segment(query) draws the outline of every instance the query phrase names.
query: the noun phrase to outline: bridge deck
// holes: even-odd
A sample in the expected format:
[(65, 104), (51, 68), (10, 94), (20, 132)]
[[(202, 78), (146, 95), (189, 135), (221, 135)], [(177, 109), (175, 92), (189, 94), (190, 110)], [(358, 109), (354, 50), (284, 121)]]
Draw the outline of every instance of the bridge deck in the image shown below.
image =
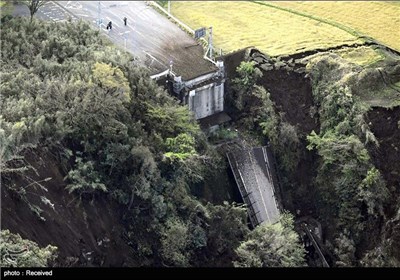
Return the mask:
[(279, 218), (280, 213), (277, 205), (275, 193), (274, 180), (271, 171), (272, 165), (267, 152), (266, 147), (256, 147), (258, 148), (245, 149), (229, 152), (227, 156), (237, 184), (244, 201), (248, 206), (250, 220), (253, 226), (256, 226), (264, 222), (271, 223), (275, 223)]

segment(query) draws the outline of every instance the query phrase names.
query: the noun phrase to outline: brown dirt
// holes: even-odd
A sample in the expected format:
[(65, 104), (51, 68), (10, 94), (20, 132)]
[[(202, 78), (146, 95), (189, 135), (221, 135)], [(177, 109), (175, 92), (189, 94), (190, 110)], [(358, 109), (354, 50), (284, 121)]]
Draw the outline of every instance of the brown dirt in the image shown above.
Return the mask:
[[(400, 124), (400, 106), (394, 108), (390, 109), (375, 107), (367, 113), (367, 119), (370, 123), (371, 129), (380, 144), (379, 148), (369, 147), (369, 151), (372, 157), (372, 159), (375, 165), (381, 172), (392, 192), (392, 197), (400, 197), (400, 130), (399, 126)], [(397, 210), (392, 207), (391, 212)], [(396, 203), (391, 206), (398, 206)]]
[[(301, 210), (300, 215), (307, 215), (314, 212), (312, 181), (315, 176), (317, 157), (316, 153), (306, 150), (305, 136), (314, 130), (318, 133), (319, 129), (318, 116), (311, 117), (310, 110), (313, 105), (312, 91), (310, 79), (305, 77), (304, 71), (295, 70), (304, 66), (297, 63), (292, 68), (284, 67), (278, 69), (274, 65), (276, 61), (268, 56), (251, 47), (250, 48), (239, 50), (224, 56), (224, 60), (227, 79), (225, 85), (225, 111), (234, 119), (238, 114), (233, 108), (232, 91), (230, 81), (236, 74), (236, 69), (242, 61), (250, 59), (254, 61), (263, 74), (258, 83), (271, 93), (271, 99), (276, 105), (278, 113), (284, 113), (284, 120), (297, 127), (302, 144), (301, 158), (294, 174), (289, 175), (291, 183), (284, 183), (286, 186), (283, 191), (285, 194), (283, 203), (285, 208), (295, 214), (297, 209)], [(287, 190), (297, 188), (299, 189), (293, 193), (306, 193), (307, 201), (301, 200), (296, 197), (291, 197), (292, 193)], [(290, 57), (285, 59), (290, 60)]]
[[(13, 233), (19, 233), (22, 237), (36, 242), (41, 246), (54, 245), (58, 247), (59, 256), (57, 265), (62, 266), (135, 266), (134, 262), (130, 257), (132, 253), (130, 248), (123, 239), (122, 231), (121, 211), (116, 203), (108, 199), (106, 195), (98, 196), (94, 199), (77, 199), (75, 195), (69, 194), (65, 189), (66, 184), (63, 180), (64, 175), (59, 164), (48, 152), (38, 151), (34, 152), (30, 151), (24, 158), (37, 170), (37, 175), (33, 172), (26, 173), (34, 180), (40, 181), (51, 176), (51, 181), (40, 183), (48, 189), (48, 193), (38, 188), (34, 190), (34, 185), (27, 187), (27, 197), (30, 202), (38, 206), (43, 210), (42, 216), (47, 221), (42, 221), (29, 209), (28, 205), (17, 196), (15, 192), (9, 189), (9, 181), (3, 180), (1, 192), (2, 200), (2, 229), (8, 229)], [(12, 178), (18, 187), (26, 186), (30, 183), (22, 177)], [(42, 203), (39, 198), (44, 194), (54, 205), (54, 210), (49, 206)]]
[(284, 119), (292, 125), (297, 126), (302, 135), (308, 135), (313, 130), (318, 131), (318, 123), (316, 118), (312, 118), (310, 114), (310, 109), (313, 104), (311, 84), (308, 78), (305, 78), (303, 74), (285, 70), (273, 70), (269, 71), (264, 71), (260, 82), (271, 94), (272, 101), (275, 102), (278, 111), (285, 113)]
[[(315, 205), (313, 197), (313, 179), (316, 175), (317, 165), (317, 155), (313, 152), (308, 151), (305, 147), (307, 145), (305, 137), (313, 130), (319, 133), (319, 124), (317, 116), (311, 116), (310, 111), (313, 105), (311, 81), (303, 72), (295, 72), (293, 68), (285, 67), (278, 68), (270, 58), (260, 53), (256, 50), (251, 50), (251, 55), (256, 62), (263, 75), (258, 83), (264, 87), (271, 95), (271, 99), (276, 105), (277, 112), (284, 114), (283, 119), (293, 125), (297, 127), (298, 133), (301, 140), (301, 157), (295, 172), (289, 176), (292, 186), (289, 188), (298, 189), (294, 192), (287, 192), (288, 188), (283, 190), (286, 198), (283, 202), (286, 209), (290, 210), (294, 214), (296, 210), (300, 210), (300, 216), (312, 214), (315, 210)], [(262, 64), (269, 65), (270, 70), (265, 70)], [(303, 194), (301, 201), (295, 194)], [(295, 66), (299, 69), (299, 64)], [(290, 197), (293, 193), (294, 197)]]
[[(217, 71), (218, 69), (214, 64), (203, 58), (205, 52), (202, 46), (191, 39), (186, 40), (178, 44), (175, 42), (169, 42), (162, 45), (163, 54), (169, 54), (167, 55), (158, 54), (158, 58), (162, 63), (168, 67), (171, 60), (173, 61), (172, 71), (176, 73), (181, 76), (184, 81), (190, 80), (205, 74)], [(167, 70), (167, 68), (159, 68), (159, 72)]]
[(225, 86), (224, 84), (225, 89), (224, 110), (231, 118), (235, 119), (238, 112), (234, 109), (234, 101), (232, 98), (232, 84), (231, 79), (236, 76), (236, 69), (242, 61), (246, 60), (246, 53), (249, 52), (245, 49), (242, 49), (235, 52), (230, 53), (222, 57), (224, 62), (225, 72), (225, 76), (229, 78), (225, 80)]
[[(311, 81), (306, 75), (304, 67), (298, 59), (310, 54), (297, 55), (277, 58), (271, 58), (255, 49), (250, 49), (245, 57), (241, 56), (243, 61), (249, 57), (256, 62), (256, 66), (262, 71), (263, 75), (257, 83), (261, 85), (271, 93), (271, 99), (276, 105), (277, 112), (284, 114), (283, 119), (298, 128), (299, 135), (302, 139), (301, 159), (294, 173), (286, 175), (288, 181), (283, 182), (284, 208), (294, 213), (300, 209), (300, 216), (308, 215), (315, 216), (315, 211), (318, 206), (318, 198), (313, 187), (313, 180), (316, 176), (318, 157), (316, 153), (305, 149), (306, 145), (305, 137), (314, 129), (318, 134), (319, 130), (318, 114), (311, 115), (314, 106), (313, 102)], [(381, 172), (392, 192), (393, 200), (387, 208), (386, 214), (389, 219), (395, 216), (400, 200), (400, 149), (400, 107), (389, 109), (378, 107), (373, 107), (366, 117), (371, 126), (372, 131), (380, 144), (379, 148), (368, 147), (375, 165)], [(395, 220), (391, 223), (388, 232), (392, 232), (399, 227)], [(324, 224), (325, 238), (327, 233), (334, 231), (336, 229), (329, 229), (329, 225)], [(233, 77), (235, 68), (231, 67), (228, 71), (228, 77)], [(375, 231), (369, 228), (368, 232), (379, 235), (381, 227)], [(232, 59), (231, 64), (237, 66), (240, 62)], [(322, 223), (324, 217), (319, 217)]]

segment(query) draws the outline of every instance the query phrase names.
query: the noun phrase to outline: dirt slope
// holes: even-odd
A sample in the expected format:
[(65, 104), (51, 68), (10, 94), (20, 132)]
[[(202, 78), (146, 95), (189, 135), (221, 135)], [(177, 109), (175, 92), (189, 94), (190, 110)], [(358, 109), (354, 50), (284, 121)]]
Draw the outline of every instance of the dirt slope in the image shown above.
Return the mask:
[(397, 107), (390, 109), (375, 107), (368, 114), (367, 118), (371, 124), (371, 128), (380, 145), (380, 148), (370, 148), (370, 152), (372, 156), (374, 163), (381, 172), (388, 185), (399, 198), (400, 194), (400, 107)]
[[(40, 183), (49, 191), (47, 192), (39, 188), (34, 189), (35, 184), (26, 187), (28, 200), (34, 205), (39, 206), (43, 211), (41, 215), (46, 221), (42, 221), (29, 207), (27, 203), (21, 200), (14, 191), (9, 190), (10, 185), (7, 179), (2, 181), (1, 195), (2, 199), (2, 211), (1, 215), (2, 223), (2, 229), (8, 229), (13, 233), (18, 233), (24, 238), (32, 240), (43, 246), (50, 244), (58, 247), (59, 257), (57, 265), (62, 266), (131, 266), (135, 264), (130, 258), (131, 250), (122, 239), (121, 213), (116, 204), (108, 200), (105, 196), (94, 199), (88, 197), (85, 201), (81, 201), (74, 195), (69, 194), (65, 189), (64, 175), (61, 170), (60, 165), (48, 152), (38, 151), (30, 151), (26, 156), (27, 161), (37, 170), (37, 176), (33, 171), (26, 174), (38, 183), (46, 178), (51, 177), (49, 181)], [(27, 186), (32, 181), (19, 177), (15, 180), (17, 188)], [(50, 204), (45, 204), (39, 199), (42, 195), (46, 196), (54, 206), (54, 210)]]

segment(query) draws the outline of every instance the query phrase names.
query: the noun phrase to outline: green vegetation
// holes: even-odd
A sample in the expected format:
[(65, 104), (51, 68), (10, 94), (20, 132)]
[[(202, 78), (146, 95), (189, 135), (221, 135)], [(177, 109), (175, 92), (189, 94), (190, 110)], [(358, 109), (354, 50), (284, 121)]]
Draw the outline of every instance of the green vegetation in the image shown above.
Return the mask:
[(195, 143), (195, 139), (191, 136), (185, 133), (180, 133), (177, 137), (173, 138), (167, 138), (166, 141), (167, 148), (169, 152), (168, 152), (164, 154), (166, 158), (168, 158), (172, 160), (184, 160), (192, 156), (196, 156), (196, 152), (193, 147)]
[[(119, 203), (124, 222), (124, 235), (129, 237), (127, 242), (138, 248), (132, 257), (141, 265), (192, 266), (212, 265), (217, 258), (220, 266), (231, 266), (235, 255), (234, 250), (247, 233), (246, 213), (245, 209), (227, 204), (219, 205), (208, 204), (204, 206), (190, 193), (194, 184), (204, 184), (204, 178), (208, 171), (216, 169), (215, 151), (207, 143), (203, 134), (189, 112), (150, 79), (147, 71), (137, 66), (130, 55), (114, 47), (85, 22), (72, 23), (68, 22), (56, 24), (21, 18), (5, 21), (1, 27), (8, 31), (2, 34), (1, 65), (1, 127), (0, 132), (3, 186), (10, 191), (20, 195), (36, 214), (41, 217), (42, 210), (24, 194), (26, 188), (14, 182), (21, 180), (32, 189), (40, 188), (41, 184), (30, 178), (28, 171), (33, 169), (28, 163), (26, 156), (46, 150), (57, 158), (65, 180), (66, 191), (75, 195), (80, 203), (87, 203), (100, 196), (115, 200)], [(228, 231), (231, 236), (229, 240), (222, 240)], [(50, 202), (44, 195), (42, 201)]]
[(299, 138), (296, 127), (285, 121), (282, 116), (275, 111), (275, 105), (270, 98), (270, 94), (262, 87), (255, 84), (262, 74), (260, 70), (254, 66), (254, 62), (242, 62), (237, 68), (237, 77), (233, 81), (233, 97), (239, 118), (238, 123), (240, 127), (244, 128), (248, 131), (252, 131), (267, 137), (268, 142), (269, 142), (278, 158), (280, 164), (285, 171), (292, 171), (296, 168), (299, 158)]
[(349, 266), (357, 265), (355, 255), (362, 241), (368, 238), (370, 242), (376, 242), (373, 237), (367, 235), (365, 228), (377, 227), (384, 217), (383, 207), (388, 201), (389, 191), (380, 173), (373, 165), (369, 154), (366, 148), (366, 144), (379, 145), (364, 118), (367, 109), (360, 101), (357, 96), (353, 95), (349, 85), (352, 81), (345, 71), (352, 71), (348, 68), (344, 69), (338, 60), (331, 56), (324, 56), (313, 59), (309, 67), (313, 86), (314, 100), (318, 108), (320, 126), (320, 130), (318, 134), (313, 131), (307, 138), (309, 143), (308, 149), (317, 151), (320, 156), (318, 171), (315, 181), (319, 196), (317, 208), (321, 211), (320, 215), (325, 219), (327, 223), (336, 228), (336, 243), (335, 251), (339, 259), (336, 265)]
[(362, 66), (368, 66), (373, 64), (379, 61), (382, 61), (384, 58), (383, 54), (376, 50), (372, 49), (374, 48), (363, 46), (356, 48), (343, 48), (334, 52), (344, 59), (348, 61), (356, 64)]
[(2, 1), (4, 0), (0, 1), (0, 12), (1, 18), (5, 17), (9, 17), (12, 13), (13, 9), (13, 3), (10, 1)]
[[(49, 24), (33, 19), (32, 23), (23, 18), (6, 20), (2, 26), (8, 30), (2, 37), (1, 130), (2, 180), (7, 191), (17, 194), (44, 223), (51, 223), (43, 218), (43, 210), (26, 193), (30, 188), (43, 190), (46, 195), (46, 188), (31, 178), (28, 171), (35, 169), (28, 164), (27, 158), (32, 153), (38, 153), (45, 158), (51, 154), (58, 162), (66, 187), (65, 192), (76, 197), (79, 204), (88, 204), (100, 197), (108, 202), (116, 201), (122, 214), (123, 230), (120, 234), (126, 237), (127, 244), (136, 249), (132, 252), (123, 252), (141, 266), (232, 266), (238, 259), (239, 246), (248, 239), (247, 214), (245, 207), (225, 202), (220, 205), (202, 203), (192, 194), (197, 186), (205, 184), (205, 178), (213, 171), (221, 168), (221, 159), (209, 144), (190, 113), (150, 79), (146, 70), (136, 66), (130, 55), (113, 47), (85, 22)], [(250, 116), (255, 117), (264, 110), (261, 102), (256, 108), (251, 106), (266, 97), (266, 92), (255, 86), (257, 72), (252, 65), (244, 65), (242, 75), (238, 82), (244, 85), (243, 89), (238, 88), (238, 94), (242, 95), (242, 108), (251, 112)], [(265, 260), (264, 265), (271, 265), (292, 249), (282, 250), (267, 250), (272, 262)], [(285, 226), (273, 226), (271, 230), (279, 235), (296, 238)], [(289, 265), (303, 264), (296, 252), (296, 260), (286, 259), (278, 264)], [(54, 205), (44, 194), (40, 199), (45, 204)], [(212, 182), (207, 178), (208, 188), (218, 194), (222, 190), (213, 190)], [(28, 182), (23, 186), (17, 182)], [(255, 234), (249, 238), (260, 238)], [(58, 259), (62, 265), (66, 260)]]
[(280, 221), (274, 224), (258, 226), (255, 230), (250, 233), (246, 241), (241, 244), (236, 251), (239, 257), (238, 261), (234, 262), (235, 267), (298, 267), (305, 266), (305, 260), (304, 262), (305, 252), (304, 247), (299, 243), (298, 234), (294, 231), (293, 218), (290, 214), (282, 214)]
[(44, 248), (40, 248), (37, 243), (26, 239), (22, 239), (19, 234), (13, 234), (8, 230), (2, 230), (0, 240), (0, 267), (46, 267), (54, 265), (54, 262), (57, 255), (57, 247), (49, 245)]
[(212, 143), (217, 143), (220, 141), (227, 141), (232, 140), (238, 137), (238, 133), (235, 131), (229, 128), (218, 128), (217, 130), (211, 133), (209, 137), (209, 141)]
[(38, 11), (40, 7), (42, 7), (45, 3), (46, 5), (46, 1), (42, 0), (21, 0), (20, 2), (27, 6), (30, 12), (30, 21), (32, 22), (34, 14)]
[(159, 3), (158, 4), (164, 8), (167, 8), (168, 2), (167, 0), (160, 0), (155, 2)]
[[(394, 91), (389, 92), (392, 100), (384, 90), (390, 88), (377, 73), (382, 73), (386, 82), (396, 82), (396, 69), (381, 63), (379, 67), (369, 62), (362, 67), (332, 53), (315, 55), (307, 59), (308, 63), (306, 70), (311, 80), (313, 105), (309, 109), (314, 118), (318, 118), (318, 132), (313, 131), (307, 135), (299, 132), (297, 127), (287, 123), (285, 114), (271, 101), (271, 94), (259, 85), (261, 73), (255, 68), (255, 62), (242, 62), (237, 69), (237, 76), (234, 80), (232, 96), (236, 107), (236, 124), (239, 128), (254, 132), (262, 144), (267, 137), (277, 161), (285, 201), (290, 209), (314, 210), (316, 216), (322, 223), (329, 242), (329, 250), (333, 253), (336, 266), (383, 266), (398, 265), (396, 254), (390, 247), (396, 237), (381, 238), (379, 232), (389, 230), (387, 225), (381, 226), (386, 220), (385, 210), (392, 199), (390, 195), (391, 187), (387, 185), (381, 173), (374, 164), (369, 151), (379, 149), (380, 144), (365, 119), (371, 104), (367, 97), (371, 96), (392, 107), (398, 105), (398, 97)], [(239, 259), (234, 265), (241, 266), (263, 266), (262, 244), (263, 240), (251, 238), (242, 244), (237, 251)], [(315, 174), (310, 174), (309, 184), (301, 186), (298, 177), (306, 175), (298, 163), (307, 164), (309, 169), (312, 163), (306, 162), (312, 157), (316, 164)], [(315, 151), (317, 155), (311, 157), (310, 151)], [(312, 202), (312, 207), (301, 205)], [(262, 229), (256, 229), (251, 235)]]
[[(400, 105), (400, 96), (396, 85), (399, 81), (399, 67), (392, 67), (400, 62), (399, 58), (393, 55), (383, 54), (381, 50), (372, 50), (371, 48), (361, 47), (351, 50), (346, 48), (333, 53), (326, 53), (325, 56), (329, 58), (330, 64), (320, 63), (319, 65), (325, 69), (325, 73), (321, 72), (319, 78), (323, 78), (325, 83), (335, 83), (339, 86), (347, 87), (349, 92), (368, 107), (375, 106), (391, 108)], [(314, 60), (318, 60), (321, 55), (316, 55)], [(378, 57), (374, 56), (379, 53)], [(308, 60), (313, 60), (313, 57)], [(328, 59), (323, 60), (328, 62)]]
[(76, 168), (70, 171), (66, 177), (71, 183), (66, 187), (69, 192), (73, 192), (73, 191), (77, 190), (82, 193), (91, 193), (97, 190), (100, 190), (106, 192), (107, 190), (105, 185), (101, 181), (101, 174), (94, 169), (95, 164), (93, 161), (83, 162), (81, 157), (76, 157), (75, 162)]
[[(222, 198), (222, 188), (211, 178), (225, 167), (224, 162), (202, 132), (190, 112), (149, 78), (147, 70), (138, 66), (131, 55), (117, 48), (84, 22), (45, 23), (34, 19), (34, 8), (30, 19), (3, 17), (1, 43), (0, 159), (1, 179), (9, 198), (25, 203), (42, 223), (52, 223), (45, 219), (40, 203), (55, 207), (46, 194), (52, 178), (44, 174), (43, 180), (35, 181), (31, 174), (39, 172), (28, 163), (33, 154), (58, 163), (58, 183), (66, 189), (58, 195), (72, 196), (77, 205), (86, 206), (96, 200), (117, 205), (121, 231), (117, 232), (133, 250), (121, 252), (139, 266), (193, 267), (210, 266), (262, 267), (305, 266), (305, 252), (294, 229), (293, 215), (284, 214), (276, 224), (261, 225), (250, 231), (247, 225), (247, 212), (244, 206), (226, 202), (217, 205), (198, 195), (202, 187)], [(380, 144), (364, 118), (372, 105), (391, 107), (399, 105), (397, 68), (370, 68), (383, 63), (383, 54), (365, 46), (356, 49), (342, 49), (333, 54), (317, 55), (310, 59), (306, 71), (312, 82), (313, 103), (309, 113), (318, 119), (319, 128), (309, 133), (300, 132), (299, 127), (288, 122), (284, 113), (279, 111), (271, 96), (259, 83), (262, 73), (253, 62), (243, 61), (237, 69), (237, 77), (233, 79), (231, 96), (236, 127), (259, 144), (269, 143), (274, 153), (283, 179), (282, 184), (291, 188), (286, 200), (307, 195), (327, 235), (337, 266), (398, 266), (397, 253), (392, 248), (397, 238), (390, 235), (398, 231), (399, 212), (388, 221), (385, 213), (395, 186), (387, 186), (369, 151), (379, 148)], [(361, 41), (355, 29), (293, 10), (295, 5), (243, 2), (227, 3), (223, 2), (173, 3), (173, 12), (183, 19), (188, 18), (191, 26), (214, 25), (216, 44), (230, 50), (255, 43), (272, 54), (283, 54)], [(39, 248), (37, 244), (5, 230), (1, 232), (1, 253), (22, 252), (15, 258), (2, 258), (1, 266), (51, 266), (56, 258), (56, 247)], [(316, 170), (309, 185), (296, 188), (290, 175), (296, 172), (305, 153), (315, 153)], [(210, 137), (211, 143), (238, 137), (237, 131), (221, 128)], [(288, 12), (296, 15), (278, 28), (274, 28)], [(210, 18), (205, 19), (202, 9), (210, 11)], [(240, 15), (225, 12), (234, 7)], [(399, 59), (392, 58), (389, 62), (395, 66)], [(265, 18), (265, 22), (256, 22), (253, 18)], [(66, 264), (67, 260), (57, 259), (57, 263)], [(28, 1), (40, 5), (41, 1)]]

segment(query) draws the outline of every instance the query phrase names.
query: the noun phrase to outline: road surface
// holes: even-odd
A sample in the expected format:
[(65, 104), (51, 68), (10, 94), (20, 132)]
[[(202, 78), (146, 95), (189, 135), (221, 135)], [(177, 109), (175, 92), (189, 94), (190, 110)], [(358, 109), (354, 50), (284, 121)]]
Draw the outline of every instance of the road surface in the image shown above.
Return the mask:
[[(195, 40), (185, 32), (151, 7), (140, 1), (50, 1), (40, 8), (35, 17), (46, 20), (57, 21), (55, 22), (66, 21), (69, 17), (73, 20), (81, 19), (92, 23), (93, 27), (100, 29), (103, 34), (109, 37), (111, 41), (135, 55), (142, 64), (148, 66), (152, 75), (163, 71), (169, 69), (172, 61), (172, 70), (186, 80), (193, 78), (197, 76), (217, 70), (213, 64), (203, 58), (204, 52), (203, 47)], [(30, 15), (26, 6), (17, 5), (15, 12), (18, 15)], [(106, 26), (109, 21), (112, 21), (112, 30), (107, 30)], [(124, 26), (123, 18), (127, 16), (127, 26)], [(100, 27), (98, 24), (100, 16), (101, 22)]]
[(280, 212), (277, 203), (277, 199), (272, 172), (272, 166), (265, 147), (258, 147), (254, 148), (248, 148), (232, 151), (228, 154), (228, 158), (237, 183), (246, 204), (252, 211), (249, 212), (252, 217), (250, 218), (254, 226), (265, 222), (269, 224), (277, 222), (280, 216)]

